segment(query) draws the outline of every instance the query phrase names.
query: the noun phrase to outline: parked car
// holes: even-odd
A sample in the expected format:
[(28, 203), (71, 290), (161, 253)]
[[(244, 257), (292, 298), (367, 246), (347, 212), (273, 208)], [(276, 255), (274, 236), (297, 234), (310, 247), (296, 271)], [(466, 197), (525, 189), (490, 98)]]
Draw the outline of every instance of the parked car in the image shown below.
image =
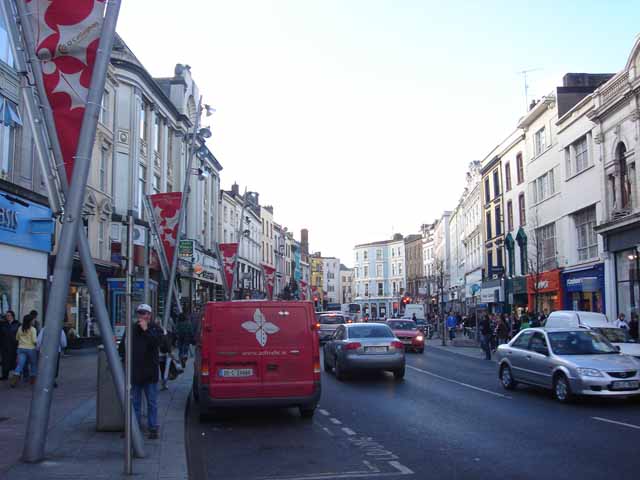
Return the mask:
[(604, 336), (614, 345), (620, 347), (621, 352), (635, 357), (640, 358), (640, 344), (630, 336), (629, 332), (625, 329), (617, 327), (613, 322), (609, 322), (606, 316), (602, 313), (583, 311), (554, 311), (549, 316), (545, 323), (545, 327), (550, 328), (586, 328), (594, 330)]
[(406, 350), (412, 350), (418, 353), (424, 353), (424, 333), (419, 328), (416, 322), (409, 320), (403, 319), (401, 320), (390, 320), (386, 322), (393, 332), (396, 337), (404, 344)]
[(627, 396), (640, 394), (640, 362), (634, 358), (623, 354), (602, 335), (590, 329), (564, 329), (530, 328), (522, 331), (507, 344), (500, 345), (497, 349), (497, 357), (499, 377), (504, 389), (514, 389), (518, 383), (529, 384), (551, 389), (556, 399), (562, 402), (568, 402), (575, 396)]
[(324, 346), (324, 369), (328, 372), (334, 370), (337, 380), (343, 380), (346, 374), (361, 371), (371, 370), (392, 371), (397, 381), (405, 376), (405, 356), (403, 343), (397, 339), (388, 325), (381, 323), (354, 323), (339, 326), (331, 339)]
[(321, 313), (316, 313), (316, 318), (319, 325), (318, 333), (320, 342), (326, 341), (332, 337), (338, 326), (347, 323), (352, 323), (352, 319), (348, 316), (339, 312), (326, 312)]
[(321, 394), (318, 336), (314, 312), (310, 302), (233, 301), (207, 303), (197, 344), (193, 384), (193, 396), (202, 417), (212, 408), (253, 406), (298, 407), (303, 417), (312, 417)]

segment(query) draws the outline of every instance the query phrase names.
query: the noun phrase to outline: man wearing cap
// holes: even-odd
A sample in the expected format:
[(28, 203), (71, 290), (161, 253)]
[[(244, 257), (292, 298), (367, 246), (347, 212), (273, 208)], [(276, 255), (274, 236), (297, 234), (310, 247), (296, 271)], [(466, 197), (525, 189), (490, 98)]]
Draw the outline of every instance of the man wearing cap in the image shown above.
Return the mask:
[[(131, 375), (133, 407), (139, 422), (141, 418), (141, 411), (142, 393), (144, 392), (147, 401), (148, 433), (150, 439), (158, 439), (157, 402), (159, 374), (159, 347), (163, 333), (161, 327), (151, 322), (152, 310), (148, 304), (140, 304), (136, 310), (136, 320), (132, 330), (132, 370)], [(124, 336), (119, 348), (121, 355), (124, 355), (125, 343)]]

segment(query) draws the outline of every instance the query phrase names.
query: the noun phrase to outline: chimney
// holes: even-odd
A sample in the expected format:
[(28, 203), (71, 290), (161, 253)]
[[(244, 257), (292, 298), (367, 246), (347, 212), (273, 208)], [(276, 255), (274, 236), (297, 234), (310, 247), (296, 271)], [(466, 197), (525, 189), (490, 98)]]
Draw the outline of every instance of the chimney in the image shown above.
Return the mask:
[(231, 191), (234, 196), (239, 196), (239, 185), (236, 183), (234, 183), (231, 188)]
[(309, 250), (308, 229), (301, 229), (301, 233), (300, 235), (301, 239), (300, 243), (301, 245), (301, 249), (303, 254), (308, 255)]
[(529, 106), (529, 110), (531, 110), (536, 106), (538, 102), (534, 99), (533, 99), (530, 104)]

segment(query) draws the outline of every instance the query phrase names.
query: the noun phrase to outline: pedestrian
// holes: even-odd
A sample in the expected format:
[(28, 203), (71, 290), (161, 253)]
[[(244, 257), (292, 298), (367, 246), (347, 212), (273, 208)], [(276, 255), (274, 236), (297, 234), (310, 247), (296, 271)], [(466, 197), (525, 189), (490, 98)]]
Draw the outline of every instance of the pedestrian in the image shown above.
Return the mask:
[(526, 313), (522, 315), (520, 321), (520, 331), (531, 327), (529, 316)]
[[(152, 315), (152, 308), (147, 304), (140, 304), (136, 310), (136, 320), (131, 332), (132, 338), (132, 359), (131, 386), (133, 406), (138, 420), (141, 424), (141, 407), (143, 391), (146, 398), (147, 406), (148, 434), (150, 439), (158, 439), (157, 402), (159, 374), (159, 348), (163, 333), (161, 328), (151, 321)], [(124, 357), (126, 331), (119, 347), (120, 354)]]
[(512, 315), (512, 322), (510, 336), (512, 339), (520, 330), (520, 317), (516, 316), (517, 315)]
[(481, 337), (481, 347), (485, 354), (485, 360), (491, 360), (491, 348), (490, 344), (491, 338), (491, 322), (489, 316), (485, 314), (479, 325), (480, 329)]
[(502, 314), (498, 322), (497, 329), (496, 328), (497, 341), (498, 345), (500, 345), (508, 342), (509, 332), (509, 328), (506, 321), (506, 315)]
[(38, 320), (37, 321), (38, 313), (36, 310), (31, 310), (29, 313), (32, 319), (32, 326), (37, 329), (36, 330), (39, 334), (41, 327), (41, 326)]
[[(56, 358), (56, 368), (54, 380), (54, 388), (58, 388), (57, 380), (59, 375), (59, 371), (60, 361), (62, 355), (62, 351), (67, 347), (67, 336), (62, 328), (60, 332), (60, 337), (58, 349), (58, 354)], [(39, 353), (41, 346), (45, 329), (47, 327), (43, 327), (37, 335), (37, 350)]]
[(176, 329), (178, 347), (179, 357), (183, 368), (185, 367), (189, 354), (189, 350), (194, 341), (193, 328), (192, 324), (184, 314), (180, 314), (178, 318), (178, 323)]
[(638, 341), (639, 337), (639, 332), (638, 330), (639, 326), (638, 317), (637, 313), (631, 313), (631, 320), (629, 323), (629, 333), (632, 338), (637, 341)]
[(35, 379), (37, 375), (37, 353), (36, 349), (37, 343), (37, 333), (35, 327), (32, 326), (32, 318), (30, 314), (24, 316), (22, 324), (16, 334), (16, 339), (18, 343), (17, 354), (18, 352), (17, 366), (13, 372), (10, 382), (11, 388), (15, 387), (26, 366), (28, 366), (30, 371), (30, 380), (31, 384), (35, 384)]
[(417, 320), (415, 312), (412, 315), (412, 321), (414, 322), (418, 321)]
[(621, 312), (618, 316), (616, 323), (616, 327), (621, 328), (628, 330), (629, 330), (629, 325), (626, 320), (625, 314)]
[(21, 325), (15, 318), (15, 314), (12, 310), (8, 310), (5, 314), (3, 319), (0, 323), (0, 352), (2, 359), (2, 373), (0, 380), (7, 380), (11, 371), (15, 369), (17, 364), (17, 354), (18, 342), (16, 338), (16, 335)]
[(457, 325), (457, 321), (455, 316), (454, 316), (452, 312), (449, 312), (449, 316), (447, 318), (446, 322), (446, 326), (448, 330), (449, 336), (449, 340), (452, 341), (455, 337), (455, 329)]

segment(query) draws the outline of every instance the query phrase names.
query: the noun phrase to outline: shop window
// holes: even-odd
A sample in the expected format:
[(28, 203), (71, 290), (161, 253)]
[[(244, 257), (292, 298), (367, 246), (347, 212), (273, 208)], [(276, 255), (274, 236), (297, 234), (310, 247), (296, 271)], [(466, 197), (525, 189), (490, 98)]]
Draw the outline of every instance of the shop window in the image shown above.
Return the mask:
[(23, 316), (27, 314), (32, 310), (36, 310), (39, 314), (40, 321), (43, 317), (44, 281), (39, 279), (0, 275), (0, 315), (4, 315), (9, 310), (14, 311), (17, 320), (21, 322)]

